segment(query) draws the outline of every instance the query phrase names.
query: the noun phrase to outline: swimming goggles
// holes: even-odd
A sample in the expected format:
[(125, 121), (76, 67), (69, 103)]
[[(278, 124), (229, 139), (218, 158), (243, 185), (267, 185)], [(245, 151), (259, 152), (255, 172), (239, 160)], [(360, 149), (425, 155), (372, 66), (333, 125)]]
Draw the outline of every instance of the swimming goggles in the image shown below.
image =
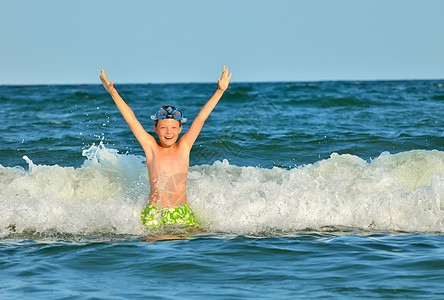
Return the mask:
[(183, 114), (181, 110), (173, 106), (161, 106), (163, 107), (156, 109), (156, 114), (149, 117), (153, 120), (162, 119), (166, 119), (166, 118), (179, 120), (183, 123), (187, 121), (187, 119), (183, 117)]

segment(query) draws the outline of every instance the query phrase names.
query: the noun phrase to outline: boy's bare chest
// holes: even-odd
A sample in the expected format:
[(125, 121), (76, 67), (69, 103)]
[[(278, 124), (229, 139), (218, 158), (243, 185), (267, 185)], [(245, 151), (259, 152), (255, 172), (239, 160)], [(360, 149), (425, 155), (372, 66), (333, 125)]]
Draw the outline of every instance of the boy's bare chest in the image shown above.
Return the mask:
[(163, 173), (170, 176), (174, 174), (186, 172), (188, 171), (189, 162), (189, 158), (178, 151), (171, 153), (154, 153), (153, 157), (152, 157), (151, 161), (147, 162), (148, 170), (151, 176), (158, 173)]

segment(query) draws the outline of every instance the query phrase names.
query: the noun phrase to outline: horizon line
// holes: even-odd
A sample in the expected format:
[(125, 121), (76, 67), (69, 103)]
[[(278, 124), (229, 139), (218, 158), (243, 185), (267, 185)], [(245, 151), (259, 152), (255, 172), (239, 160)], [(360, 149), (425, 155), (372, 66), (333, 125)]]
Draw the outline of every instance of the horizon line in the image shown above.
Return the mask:
[[(389, 81), (431, 81), (444, 80), (444, 78), (402, 78), (398, 79), (330, 79), (308, 80), (272, 80), (234, 81), (229, 84), (243, 84), (266, 83), (304, 83), (327, 82), (366, 82)], [(139, 85), (150, 84), (154, 85), (171, 84), (217, 84), (217, 82), (209, 81), (173, 81), (169, 82), (125, 82), (113, 83), (119, 85)], [(101, 85), (101, 82), (93, 83), (89, 83), (83, 82), (85, 83), (0, 83), (0, 86), (38, 86), (61, 85)]]

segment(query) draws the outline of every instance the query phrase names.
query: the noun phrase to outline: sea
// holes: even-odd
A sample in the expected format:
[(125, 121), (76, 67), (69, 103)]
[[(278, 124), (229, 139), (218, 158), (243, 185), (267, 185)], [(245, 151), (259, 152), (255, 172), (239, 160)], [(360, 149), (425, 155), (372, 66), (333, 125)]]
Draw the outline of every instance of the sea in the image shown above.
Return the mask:
[[(187, 186), (188, 202), (201, 226), (201, 232), (189, 233), (182, 228), (168, 227), (152, 230), (142, 227), (140, 215), (148, 200), (149, 188), (144, 153), (107, 92), (100, 84), (82, 85), (0, 85), (0, 299), (374, 299), (444, 299), (444, 80), (401, 80), (397, 81), (349, 81), (232, 83), (207, 120), (191, 152)], [(184, 133), (217, 87), (217, 83), (133, 84), (114, 84), (134, 112), (148, 133), (155, 135), (151, 116), (162, 104), (180, 107), (188, 121), (182, 125)], [(145, 242), (144, 238), (155, 235), (174, 235), (179, 238)]]

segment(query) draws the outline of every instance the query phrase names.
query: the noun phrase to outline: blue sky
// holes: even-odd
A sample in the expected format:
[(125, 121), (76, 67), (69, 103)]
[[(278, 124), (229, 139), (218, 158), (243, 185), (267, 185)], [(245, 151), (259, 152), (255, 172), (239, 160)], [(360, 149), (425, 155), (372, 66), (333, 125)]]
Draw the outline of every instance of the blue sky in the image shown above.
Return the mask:
[(47, 0), (1, 0), (0, 5), (0, 84), (62, 84), (99, 83), (100, 67), (104, 68), (108, 76), (117, 83), (214, 82), (219, 75), (222, 65), (226, 64), (233, 73), (233, 82), (266, 81), (368, 80), (383, 79), (444, 79), (444, 17), (444, 0), (368, 0), (254, 1), (246, 0), (230, 1), (109, 1), (79, 0), (75, 1)]

